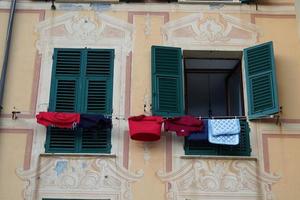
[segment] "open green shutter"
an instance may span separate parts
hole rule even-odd
[[[172,116],[180,115],[184,114],[183,103],[183,80],[182,76],[183,71],[182,66],[182,52],[180,48],[168,47],[156,46],[152,46],[152,109],[153,115]]]
[[[240,134],[239,143],[238,145],[219,145],[219,155],[234,156],[250,156],[251,152],[250,142],[250,138],[249,135],[250,131],[248,123],[246,120],[240,120],[240,126],[241,130]]]
[[[249,119],[256,119],[277,113],[279,112],[276,77],[275,66],[274,54],[273,49],[273,42],[269,42],[263,44],[248,48],[244,49],[244,53],[245,67],[247,88],[248,104],[248,111]]]

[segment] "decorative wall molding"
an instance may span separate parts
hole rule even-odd
[[[224,200],[226,199],[241,200],[245,199],[250,200],[272,200],[273,198],[270,187],[273,183],[278,182],[280,178],[278,175],[268,174],[259,170],[256,160],[237,160],[207,159],[191,159],[187,160],[186,164],[176,171],[168,173],[161,171],[157,172],[158,177],[164,182],[169,183],[169,189],[166,195],[168,200],[196,200],[205,199]]]
[[[137,181],[143,176],[143,171],[139,171],[136,173],[131,173],[124,168],[116,164],[116,162],[113,158],[79,157],[47,156],[49,157],[40,157],[41,160],[37,168],[25,171],[21,168],[16,170],[17,175],[24,181],[27,183],[23,194],[24,200],[40,200],[43,198],[74,198],[91,199],[108,198],[112,200],[128,200],[132,199],[130,183]]]
[[[41,65],[40,80],[38,88],[38,94],[36,112],[46,111],[49,104],[50,87],[52,68],[52,57],[54,48],[90,48],[115,49],[114,67],[113,104],[114,115],[120,116],[124,116],[125,110],[125,91],[126,67],[128,54],[132,51],[132,43],[133,25],[110,16],[99,13],[93,11],[88,14],[83,14],[79,12],[66,12],[67,14],[51,17],[44,21],[37,24],[36,29],[38,36],[36,46],[41,56]],[[96,168],[96,172],[90,173],[82,169],[78,169],[74,166],[77,166],[76,162],[89,164],[93,161],[86,161],[85,158],[75,159],[71,161],[67,159],[67,166],[75,170],[72,175],[69,175],[59,182],[58,176],[54,176],[48,171],[52,175],[47,177],[42,170],[48,170],[47,164],[49,161],[50,172],[55,164],[52,158],[48,161],[40,162],[40,154],[44,152],[44,144],[46,136],[46,131],[45,127],[35,124],[33,142],[31,161],[31,166],[29,171],[22,171],[18,170],[18,173],[26,183],[25,199],[41,199],[39,195],[55,197],[61,197],[78,198],[81,194],[83,199],[88,194],[90,199],[99,199],[99,194],[103,194],[102,198],[116,200],[131,199],[130,194],[127,195],[132,180],[124,174],[119,166],[123,166],[123,155],[124,151],[123,147],[124,141],[124,133],[127,128],[127,123],[113,119],[112,140],[112,146],[111,153],[116,155],[115,161],[104,160],[109,164],[105,164],[108,173],[116,174],[114,178],[108,180],[119,184],[119,186],[111,184],[106,187],[105,191],[101,192],[100,188],[88,188],[87,184],[99,179],[97,173],[101,171],[100,167]],[[56,188],[46,181],[48,179],[54,181],[61,187],[66,189]],[[80,173],[89,174],[91,179],[81,177]],[[112,171],[112,165],[114,170],[121,171],[123,175]],[[40,174],[45,175],[43,178]],[[92,165],[97,167],[97,164]]]
[[[123,84],[125,81],[127,61],[128,54],[132,51],[132,43],[133,25],[119,19],[101,13],[92,11],[94,15],[86,14],[82,14],[79,12],[66,12],[66,14],[50,18],[36,25],[36,30],[39,36],[36,45],[36,46],[41,55],[41,69],[36,112],[38,112],[47,110],[49,103],[50,88],[52,68],[52,57],[54,48],[106,48],[115,50],[114,70],[113,101],[113,105],[114,115],[121,116],[125,115],[125,92],[126,84]],[[119,135],[127,128],[123,124],[116,120],[113,120],[112,141],[113,145],[112,149],[112,153],[117,154],[121,164],[122,162],[123,146],[123,135]],[[44,152],[43,144],[45,140],[45,129],[39,126],[36,130],[39,134],[35,134],[33,152],[33,159],[34,163],[37,163],[37,159],[39,154]]]
[[[255,25],[241,20],[232,16],[223,14],[208,15],[198,14],[194,14],[182,18],[178,20],[172,21],[164,25],[161,30],[162,30],[164,40],[164,44],[174,46],[179,46],[183,48],[190,49],[208,49],[225,46],[226,47],[231,46],[235,48],[240,48],[247,47],[256,43],[259,32]]]
[[[132,40],[133,26],[125,21],[124,22],[107,15],[100,13],[95,12],[95,16],[93,17],[81,15],[77,12],[70,12],[61,16],[55,17],[45,21],[38,24],[36,30],[39,34],[40,38],[37,42],[37,48],[41,54],[45,48],[49,48],[49,46],[58,46],[67,45],[71,47],[81,46],[83,45],[87,47],[92,46],[105,46],[114,44],[115,45],[122,45],[124,51],[128,54],[132,49]]]

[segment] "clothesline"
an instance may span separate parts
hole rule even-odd
[[[209,116],[211,117],[207,116],[193,116],[194,118],[199,119],[247,119],[247,117],[245,116]],[[105,115],[103,116],[118,120],[128,120],[128,117],[126,117],[123,115]],[[176,117],[180,117],[179,116],[175,116],[173,117],[163,117],[164,119],[168,119]],[[182,116],[184,116],[183,114]]]

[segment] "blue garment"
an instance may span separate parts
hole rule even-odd
[[[80,117],[80,121],[78,125],[78,127],[83,128],[96,128],[105,129],[112,128],[112,122],[111,118],[108,118],[103,115],[95,114],[81,114]]]
[[[190,141],[207,141],[208,139],[208,120],[202,120],[203,122],[203,127],[201,131],[197,132],[193,132],[186,138]]]

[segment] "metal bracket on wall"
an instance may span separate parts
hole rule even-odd
[[[54,5],[55,0],[51,0],[52,3],[51,8],[52,10],[56,10],[56,8],[55,3]]]
[[[21,112],[14,109],[16,108],[14,106],[12,113],[12,120],[14,120],[18,119],[17,113],[18,114],[22,113]]]

